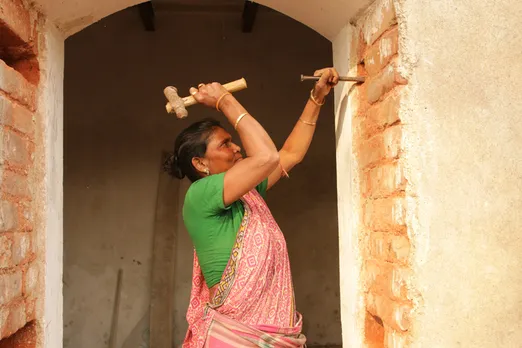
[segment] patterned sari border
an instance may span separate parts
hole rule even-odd
[[[244,208],[244,216],[237,234],[235,243],[233,247],[229,261],[226,267],[217,289],[213,297],[208,305],[210,308],[215,309],[222,306],[230,292],[235,279],[236,279],[236,272],[241,255],[244,236],[249,223],[250,213],[250,209],[245,201],[242,200]]]

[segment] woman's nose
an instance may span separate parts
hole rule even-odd
[[[238,145],[234,144],[233,143],[234,147],[234,152],[240,152],[241,150],[241,149]]]

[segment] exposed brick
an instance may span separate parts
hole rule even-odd
[[[37,262],[33,262],[30,266],[26,271],[24,275],[24,288],[23,286],[24,294],[25,296],[33,294],[36,288],[38,282],[39,276],[39,265]]]
[[[410,244],[409,240],[407,236],[399,235],[390,235],[389,237],[390,245],[388,261],[397,261],[405,264],[408,260],[410,255]]]
[[[3,124],[12,127],[17,130],[30,136],[33,136],[34,130],[33,113],[28,110],[24,107],[12,102],[3,96],[0,96],[0,124]]]
[[[365,264],[364,271],[365,269],[365,281],[366,279],[365,287],[367,290],[378,294],[389,295],[391,291],[391,284],[393,265],[387,263],[383,261],[368,260]]]
[[[0,89],[22,104],[29,108],[31,111],[35,111],[36,99],[36,88],[23,77],[23,75],[7,65],[4,61],[0,60]]]
[[[4,274],[0,275],[0,305],[4,305],[8,303],[14,299],[14,298],[22,296],[22,273],[19,269],[15,273],[11,274]]]
[[[361,84],[353,87],[354,89],[353,94],[352,92],[353,97],[357,99],[357,103],[354,104],[352,110],[353,117],[356,119],[357,118],[366,115],[366,113],[370,105],[366,102],[366,89],[365,84]]]
[[[370,256],[375,259],[385,261],[388,259],[389,251],[389,244],[388,233],[371,231],[369,234],[368,247]]]
[[[383,132],[365,141],[363,141],[359,147],[359,159],[361,168],[365,168],[370,165],[385,159],[390,160],[399,158],[399,156],[402,144],[402,133],[401,124],[388,128]]]
[[[34,314],[35,318],[43,318],[44,314],[44,307],[45,303],[44,300],[44,296],[40,296],[36,298],[34,305]]]
[[[28,142],[19,135],[10,130],[6,130],[3,135],[4,136],[3,140],[4,142],[3,151],[3,159],[9,161],[9,162],[18,166],[29,166],[31,162],[31,156],[29,150]]]
[[[20,227],[20,231],[25,232],[29,232],[33,231],[33,226],[34,224],[32,208],[31,204],[27,202],[20,202],[20,207],[22,214],[22,221],[19,223]]]
[[[4,176],[2,188],[4,192],[8,193],[15,196],[22,197],[27,199],[31,199],[31,193],[27,177],[16,173],[11,171],[5,171]]]
[[[383,322],[392,328],[399,331],[405,331],[409,329],[411,325],[411,317],[412,307],[411,303],[394,301],[384,295],[371,293],[367,293],[367,310],[373,315],[377,316],[383,320]]]
[[[37,336],[36,323],[33,321],[24,326],[23,328],[17,331],[15,335],[0,341],[0,348],[14,348],[12,347],[21,348],[36,348],[38,343]]]
[[[366,311],[365,318],[365,347],[370,348],[383,348],[383,344],[385,339],[385,331],[384,326],[380,318],[374,316],[370,313]]]
[[[370,45],[376,41],[382,34],[392,26],[397,23],[395,8],[392,0],[382,0],[377,2],[371,13],[367,17],[363,27],[364,38],[366,43]]]
[[[31,296],[26,298],[25,302],[26,308],[26,315],[27,321],[31,321],[36,319],[36,309],[37,299],[33,296]]]
[[[394,262],[398,264],[407,264],[410,254],[410,243],[408,237],[403,235],[396,235],[392,233],[376,232],[370,232],[368,241],[369,255],[375,259],[390,262]]]
[[[385,341],[384,339],[385,344],[385,348],[405,348],[409,347],[408,343],[408,339],[406,334],[393,329],[393,328],[386,326],[385,327]]]
[[[373,260],[369,260],[364,263],[364,269],[363,267],[364,275],[364,285],[366,290],[368,291],[370,290],[375,291],[375,284],[383,271],[380,267],[384,264],[378,261]]]
[[[380,294],[395,300],[410,300],[412,296],[410,292],[410,286],[411,270],[401,266],[382,261],[368,260],[365,264],[365,288],[375,294]]]
[[[11,65],[15,70],[21,73],[28,82],[34,85],[38,85],[40,78],[40,70],[38,58],[35,56],[24,59],[18,60]],[[29,48],[33,50],[33,47]]]
[[[22,1],[12,0],[0,0],[0,26],[4,28],[3,30],[8,29],[16,35],[16,38],[11,38],[12,42],[5,42],[6,44],[15,45],[21,42],[29,43],[32,34],[31,25],[30,14],[24,7]]]
[[[366,186],[364,191],[364,195],[374,198],[381,197],[385,197],[405,190],[406,184],[402,164],[398,162],[386,164],[371,169],[367,174],[365,181]]]
[[[369,228],[375,231],[380,231],[397,230],[404,226],[405,226],[406,204],[403,198],[397,197],[399,198],[393,198],[371,199],[367,201],[364,207],[364,213],[365,225]]]
[[[12,231],[16,229],[18,224],[18,214],[16,206],[12,203],[8,201],[3,201],[3,199],[0,203],[0,232]]]
[[[26,318],[25,301],[21,301],[16,304],[9,306],[9,313],[6,324],[3,329],[2,337],[6,337],[12,335],[21,328],[27,323]]]
[[[361,125],[361,133],[362,137],[366,138],[400,121],[399,113],[400,105],[400,88],[396,88],[397,92],[396,94],[395,91],[380,102],[372,105],[367,111],[364,120]]]
[[[392,62],[385,67],[379,74],[374,77],[368,79],[365,83],[365,88],[366,96],[368,103],[372,104],[379,100],[382,96],[394,88],[395,85],[400,84],[405,84],[406,82],[401,76],[399,72],[397,71],[396,62]]]
[[[364,57],[364,54],[367,48],[367,45],[365,40],[364,39],[364,35],[363,31],[361,27],[358,27],[357,30],[353,30],[352,41],[352,48],[351,52],[356,52],[356,62],[358,63],[362,61]],[[360,65],[357,66],[358,70],[359,70],[360,66]],[[361,71],[358,71],[357,70],[358,75]]]
[[[0,235],[0,268],[6,268],[11,267],[12,263],[11,261],[12,259],[12,242],[11,238],[5,235]]]
[[[366,70],[369,76],[373,76],[377,74],[384,67],[389,63],[391,59],[398,51],[398,28],[396,27],[391,30],[383,35],[377,42],[370,47],[366,53],[364,60]]]
[[[1,307],[0,308],[0,337],[3,337],[2,333],[5,331],[5,328],[7,324],[7,320],[9,315],[9,307],[5,306]],[[1,343],[4,341],[2,340],[0,343]]]
[[[22,263],[27,259],[30,254],[31,248],[31,234],[27,233],[15,233],[13,237],[12,252],[12,261],[15,266]]]
[[[3,157],[4,155],[4,144],[5,132],[4,127],[0,126],[0,175],[4,174],[3,173],[4,167],[4,162],[5,162]],[[2,180],[0,176],[0,185],[2,181]]]
[[[411,281],[412,273],[411,269],[395,265],[392,269],[392,276],[390,286],[389,296],[395,299],[408,300],[412,299],[411,285]]]

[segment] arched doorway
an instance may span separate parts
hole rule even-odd
[[[268,9],[260,10],[252,33],[242,33],[240,29],[241,12],[227,8],[197,9],[192,5],[181,12],[177,8],[157,6],[155,32],[144,31],[136,8],[130,8],[109,16],[68,38],[65,45],[64,207],[64,346],[78,348],[102,345],[110,339],[112,310],[118,269],[123,269],[119,325],[117,329],[118,345],[135,342],[135,332],[147,326],[148,309],[150,302],[155,210],[160,196],[165,194],[158,181],[161,153],[171,148],[175,134],[192,120],[208,116],[219,117],[216,113],[196,106],[189,109],[190,120],[180,121],[165,113],[162,88],[170,83],[179,86],[181,94],[193,84],[207,79],[222,81],[243,77],[247,79],[249,88],[236,94],[268,130],[280,147],[297,120],[309,93],[310,85],[299,81],[299,75],[312,73],[314,69],[332,65],[331,43],[307,27],[277,12]],[[281,183],[270,192],[268,202],[287,239],[293,268],[297,304],[305,317],[305,325],[310,347],[341,345],[334,120],[333,94],[321,112],[321,122],[306,160],[295,169],[290,180]],[[179,345],[186,330],[185,315],[190,287],[192,247],[181,221],[175,218],[169,222],[177,225],[175,279],[173,287],[173,341]],[[178,199],[181,203],[188,183],[182,182]],[[87,95],[91,102],[87,105],[80,101]]]

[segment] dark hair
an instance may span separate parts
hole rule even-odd
[[[211,118],[208,118],[192,124],[181,132],[176,138],[174,146],[174,152],[168,156],[163,165],[165,171],[175,178],[182,179],[186,176],[193,182],[201,178],[197,169],[193,165],[191,160],[195,157],[204,157],[206,152],[209,138],[215,128],[222,127],[219,121]]]

